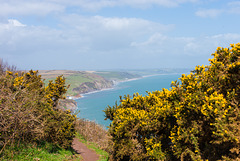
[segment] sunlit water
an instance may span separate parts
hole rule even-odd
[[[138,92],[139,94],[146,95],[146,91],[150,92],[158,90],[160,90],[163,88],[170,88],[170,86],[171,82],[176,80],[182,75],[180,74],[169,74],[167,75],[159,75],[147,77],[135,80],[124,82],[119,83],[111,89],[96,92],[83,95],[84,97],[76,100],[78,105],[78,110],[80,110],[80,113],[78,115],[79,118],[84,118],[90,120],[96,121],[97,123],[102,125],[106,127],[109,126],[110,122],[109,120],[104,120],[104,114],[103,110],[109,105],[111,106],[115,105],[116,100],[119,104],[119,96],[123,96],[128,94],[132,96],[134,93]]]

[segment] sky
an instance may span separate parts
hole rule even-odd
[[[208,64],[208,60],[215,51],[218,46],[223,47],[228,47],[233,43],[240,43],[240,0],[40,0],[0,0],[0,58],[22,70],[51,70],[64,69],[73,70],[146,69],[175,68],[193,68],[197,65]]]

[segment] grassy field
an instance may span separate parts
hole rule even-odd
[[[73,92],[73,89],[81,85],[82,83],[87,82],[91,82],[94,80],[90,78],[85,76],[86,75],[78,74],[80,75],[76,74],[73,74],[75,75],[71,75],[67,77],[66,78],[66,84],[69,84],[70,86],[67,93],[69,95],[75,95],[78,93]]]
[[[104,79],[102,78],[98,78],[100,77],[96,75],[91,72],[83,71],[78,71],[60,70],[45,70],[43,71],[39,71],[39,73],[42,77],[43,78],[45,83],[48,83],[50,79],[51,80],[54,80],[57,76],[62,75],[66,78],[66,84],[70,86],[67,92],[67,95],[75,95],[79,93],[73,92],[73,89],[78,87],[83,83],[88,82],[92,82],[98,79]]]
[[[96,71],[98,72],[94,72],[94,73],[103,77],[110,80],[118,81],[122,81],[128,79],[137,78],[141,76],[136,74],[131,74],[127,72],[111,71]]]

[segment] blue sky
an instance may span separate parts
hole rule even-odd
[[[229,47],[231,43],[236,43],[240,42],[240,0],[40,0],[0,0],[0,58],[11,64],[15,65],[20,69],[27,70],[32,69],[36,70],[51,69],[90,70],[119,69],[173,68],[193,68],[197,65],[208,64],[208,60],[211,56],[218,46],[225,47]]]

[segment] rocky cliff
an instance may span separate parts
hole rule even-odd
[[[69,110],[73,113],[76,111],[77,107],[77,102],[75,100],[71,99],[62,99],[58,101],[58,103],[57,108],[61,109],[65,111],[65,110]]]
[[[91,82],[85,82],[83,83],[79,86],[75,88],[73,88],[73,92],[77,93],[82,94],[95,91],[108,88],[112,88],[113,86],[113,82],[105,79],[97,79],[99,80],[95,80]]]

